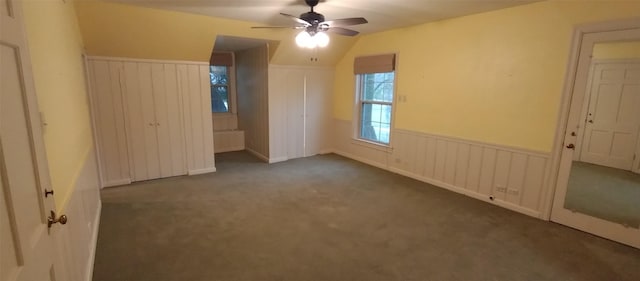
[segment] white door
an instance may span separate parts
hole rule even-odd
[[[626,170],[632,170],[637,143],[638,133],[640,126],[640,81],[640,64],[618,63],[605,63],[594,66],[593,79],[591,86],[591,95],[585,128],[584,141],[582,146],[581,161]]]
[[[287,100],[286,111],[287,109],[287,133],[287,158],[290,159],[305,157],[305,137],[304,133],[305,119],[304,113],[305,97],[305,72],[298,69],[292,69],[287,72],[288,82],[286,86]]]
[[[631,227],[572,210],[565,207],[568,191],[568,186],[574,160],[574,150],[578,132],[582,123],[583,101],[587,98],[585,94],[590,86],[587,82],[593,47],[596,43],[640,40],[640,21],[630,21],[622,24],[624,28],[616,27],[606,24],[598,24],[594,26],[577,27],[575,42],[580,42],[574,47],[572,56],[577,57],[577,62],[570,64],[569,72],[576,74],[565,82],[573,86],[565,99],[562,112],[562,122],[566,122],[566,127],[558,126],[558,141],[555,148],[558,158],[558,170],[555,179],[556,187],[555,194],[552,204],[551,217],[552,221],[635,247],[640,249],[640,228]],[[629,114],[624,106],[620,106],[622,112],[617,115],[624,115]],[[619,101],[629,103],[626,96],[621,94]],[[627,118],[616,117],[617,120],[627,120]],[[602,31],[585,32],[590,29]]]
[[[7,281],[22,280],[26,281],[41,280],[54,280],[56,275],[54,265],[54,251],[47,225],[47,216],[49,211],[54,209],[53,197],[44,198],[44,189],[50,186],[33,83],[22,18],[20,1],[2,0],[0,4],[0,168],[0,280]]]
[[[328,126],[329,122],[328,118],[332,115],[331,108],[333,77],[333,72],[328,69],[309,69],[306,73],[306,87],[305,110],[305,156],[312,156],[321,153],[323,149],[327,148]]]
[[[155,114],[155,108],[153,96],[151,67],[151,63],[124,62],[124,78],[125,76],[124,94],[126,101],[126,116],[128,128],[127,133],[129,143],[130,159],[132,170],[132,181],[138,181],[160,178],[160,162],[158,150],[159,149],[156,131],[157,124]]]
[[[168,64],[152,63],[153,97],[153,104],[155,105],[156,131],[157,135],[160,170],[160,177],[168,177],[187,174],[184,147],[184,136],[180,98],[178,94],[177,70],[175,64]]]

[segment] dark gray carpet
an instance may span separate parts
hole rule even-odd
[[[217,154],[217,174],[165,179],[106,189],[102,193],[103,206],[93,281],[108,281],[305,280],[640,280],[640,250],[619,244],[549,222],[542,221],[334,155],[317,156],[268,165],[243,152]]]
[[[636,228],[640,228],[640,175],[628,171],[581,162],[575,161],[572,165],[565,203],[565,208],[578,212],[613,222]]]

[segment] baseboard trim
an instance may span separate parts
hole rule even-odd
[[[189,176],[210,173],[216,172],[216,167],[213,167],[211,168],[197,169],[193,170],[189,170],[188,173]]]
[[[102,188],[106,187],[110,187],[123,185],[127,185],[132,183],[132,180],[129,178],[126,179],[116,180],[105,182],[102,186]]]
[[[270,159],[262,154],[257,152],[254,150],[247,147],[245,147],[245,150],[257,157],[265,162],[269,163]]]
[[[318,154],[322,155],[327,154],[335,153],[334,150],[335,149],[322,149],[324,150],[320,150]]]
[[[435,186],[467,196],[476,199],[489,203],[536,218],[540,218],[541,213],[536,211],[532,210],[498,199],[491,200],[489,196],[470,191],[466,189],[459,187],[443,182],[418,175],[393,167],[389,167],[387,170],[394,173],[421,181]]]
[[[288,158],[286,157],[278,157],[274,158],[270,158],[268,162],[268,163],[272,164],[273,163],[283,162],[288,160]]]
[[[235,147],[226,147],[217,149],[216,150],[214,146],[215,153],[222,153],[227,152],[240,151],[245,150],[245,147],[243,146],[237,146]]]
[[[97,248],[97,244],[99,229],[101,213],[102,205],[101,200],[96,211],[96,215],[94,219],[93,233],[91,239],[91,250],[89,260],[89,265],[88,265],[84,280],[88,281],[92,281],[93,272],[94,268],[95,258]]]
[[[359,157],[349,153],[341,151],[335,150],[334,149],[333,153],[364,163],[372,166],[386,170],[388,170],[386,165],[385,165],[381,163],[375,162],[365,158]]]

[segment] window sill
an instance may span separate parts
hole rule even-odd
[[[387,145],[375,142],[365,140],[356,138],[352,138],[351,141],[352,144],[361,146],[373,149],[384,152],[390,153],[394,150],[393,149],[390,145]]]

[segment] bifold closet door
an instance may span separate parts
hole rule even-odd
[[[151,72],[151,63],[125,62],[124,64],[126,111],[126,117],[128,125],[128,136],[131,167],[133,181],[138,181],[157,178],[160,178],[160,163],[158,143],[156,131],[156,123],[152,85]]]
[[[182,115],[180,109],[180,98],[178,92],[178,85],[175,66],[158,63],[126,62],[124,66],[126,107],[129,130],[128,131],[133,181],[138,181],[186,174],[186,170],[182,124]]]
[[[125,127],[125,122],[123,104],[127,102],[123,100],[123,66],[122,62],[112,61],[89,60],[89,78],[92,89],[91,91],[92,115],[94,121],[98,154],[99,154],[102,186],[112,186],[130,183],[132,179],[130,177],[129,159],[127,149],[127,141]]]
[[[286,105],[287,117],[286,135],[287,139],[287,158],[290,159],[305,157],[305,137],[304,133],[305,121],[305,72],[298,70],[289,70],[287,74],[288,80],[286,85],[287,101]]]
[[[160,176],[165,177],[187,174],[183,124],[181,100],[178,89],[177,72],[175,64],[152,64],[152,81],[155,110],[156,124],[156,131],[158,143],[159,154]]]
[[[328,69],[310,69],[306,71],[305,108],[305,156],[312,156],[320,153],[329,146],[327,140],[329,117],[332,114],[331,109],[331,104],[333,81],[333,71]]]

